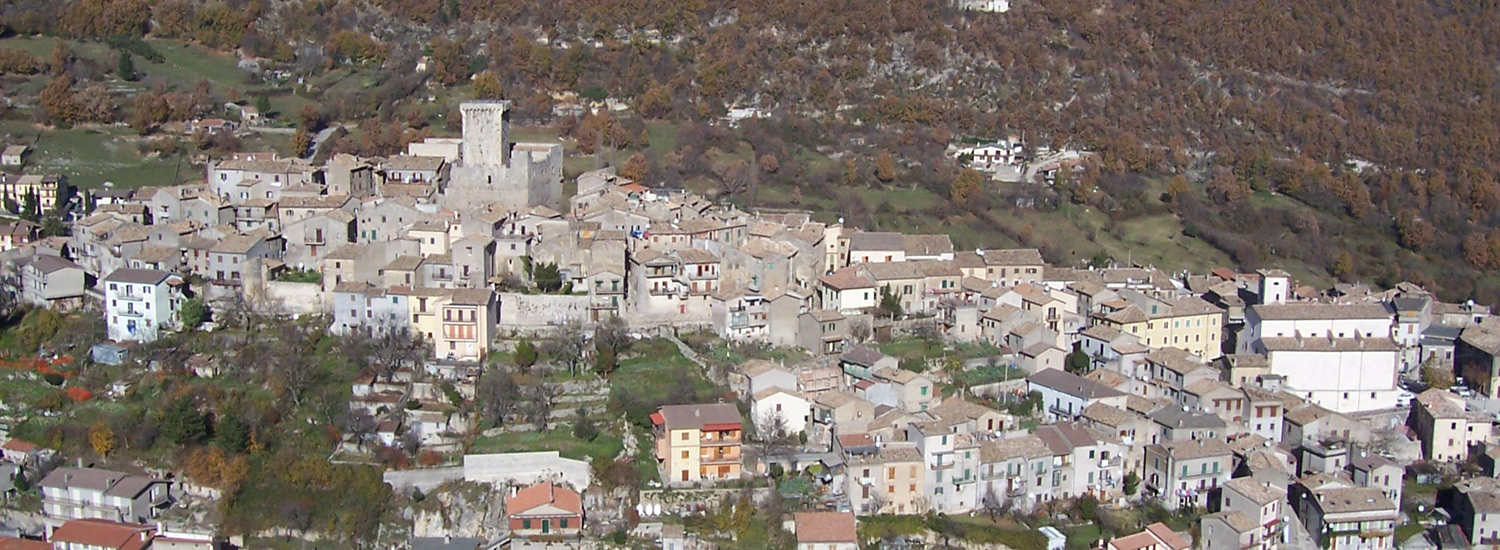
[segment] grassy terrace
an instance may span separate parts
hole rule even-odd
[[[551,450],[557,450],[563,457],[587,461],[599,456],[612,457],[617,455],[623,447],[621,439],[615,434],[602,433],[592,441],[587,441],[574,437],[571,428],[571,420],[553,424],[551,431],[543,432],[509,433],[491,437],[487,436],[478,438],[470,451],[475,454]]]

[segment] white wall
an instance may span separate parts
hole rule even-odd
[[[1397,393],[1398,351],[1384,351],[1355,350],[1338,352],[1296,350],[1271,352],[1268,358],[1272,373],[1284,376],[1286,386],[1297,396],[1309,399],[1321,406],[1342,413],[1395,408]]]

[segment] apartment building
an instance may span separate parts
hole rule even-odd
[[[152,342],[164,331],[178,326],[178,312],[185,298],[183,291],[184,284],[182,278],[164,271],[121,268],[106,276],[102,284],[105,290],[105,316],[109,339],[117,341]]]
[[[1330,550],[1369,550],[1390,549],[1395,547],[1394,532],[1400,513],[1398,506],[1376,488],[1352,487],[1339,483],[1312,485],[1305,479],[1292,486],[1291,500],[1298,517],[1320,547]]]
[[[741,473],[742,420],[738,410],[733,404],[666,405],[651,415],[656,445],[656,458],[663,473],[662,478],[671,486],[686,486],[696,484],[709,484],[739,478]]]
[[[62,467],[55,469],[39,482],[43,495],[42,514],[50,520],[99,519],[140,523],[150,521],[172,502],[170,482],[150,477],[94,468]]]
[[[924,476],[922,456],[913,443],[880,441],[867,433],[839,435],[838,441],[845,464],[845,494],[849,496],[852,511],[857,515],[896,514],[913,514],[925,512],[919,505],[924,501],[922,487]]]
[[[1484,413],[1467,411],[1465,400],[1450,392],[1434,388],[1417,395],[1409,421],[1410,426],[1416,433],[1421,444],[1424,457],[1429,460],[1444,462],[1461,462],[1468,459],[1470,447],[1488,439],[1493,429],[1493,419]]]
[[[1147,347],[1180,349],[1201,358],[1212,359],[1221,356],[1224,310],[1199,298],[1176,298],[1151,296],[1134,290],[1125,289],[1118,291],[1119,299],[1100,305],[1101,311],[1094,314],[1094,324],[1101,324],[1135,336]]]
[[[1219,439],[1199,439],[1175,441],[1145,446],[1145,474],[1143,479],[1146,493],[1160,499],[1169,510],[1184,507],[1200,508],[1206,506],[1211,492],[1229,480],[1233,467],[1233,450]]]

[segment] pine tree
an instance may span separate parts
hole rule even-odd
[[[128,52],[121,52],[118,58],[117,70],[117,74],[122,80],[133,81],[137,79],[137,75],[134,67],[132,55]]]

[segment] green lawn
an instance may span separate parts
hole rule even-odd
[[[9,139],[22,139],[28,135],[35,140],[35,151],[27,160],[26,173],[59,173],[67,176],[72,183],[84,188],[97,188],[109,180],[119,187],[134,187],[168,185],[202,176],[177,155],[163,157],[155,153],[143,154],[140,147],[143,142],[129,128],[107,127],[81,127],[64,130],[52,129],[44,131],[29,124],[6,122],[0,126]]]
[[[620,438],[612,434],[604,433],[592,441],[584,441],[573,436],[571,422],[566,421],[553,424],[551,431],[546,432],[509,433],[491,437],[488,436],[477,438],[470,452],[475,454],[490,453],[543,451],[556,450],[564,457],[581,460],[588,460],[600,456],[612,457],[618,454],[623,446]]]
[[[1410,538],[1425,531],[1425,527],[1419,523],[1414,522],[1399,526],[1395,530],[1395,539],[1397,544],[1401,544]]]
[[[1094,543],[1100,539],[1102,535],[1100,526],[1096,524],[1090,524],[1063,530],[1063,532],[1067,538],[1066,546],[1067,550],[1088,550],[1093,548]]]
[[[726,396],[727,390],[716,386],[706,379],[698,366],[683,356],[670,341],[662,339],[636,341],[624,355],[610,379],[610,402],[616,412],[623,412],[637,425],[648,425],[647,416],[665,403],[711,402]]]
[[[907,337],[893,340],[879,346],[880,351],[886,355],[900,359],[915,358],[923,358],[941,355],[944,351],[943,345],[919,338]]]

